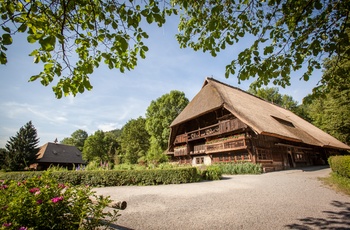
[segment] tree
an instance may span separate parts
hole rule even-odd
[[[61,141],[61,144],[71,145],[76,146],[81,152],[83,149],[85,140],[87,139],[88,135],[89,134],[85,131],[81,129],[79,129],[75,131],[71,134],[71,137],[65,138]]]
[[[122,132],[120,137],[121,151],[123,158],[123,162],[133,164],[138,163],[138,161],[144,159],[148,150],[150,145],[149,140],[150,136],[146,130],[145,127],[146,120],[140,116],[139,118],[130,120],[126,123],[122,129]]]
[[[300,70],[305,63],[307,68],[302,77],[306,82],[315,68],[320,70],[324,54],[330,56],[334,55],[342,59],[340,47],[343,42],[348,43],[350,39],[346,31],[350,24],[349,16],[350,0],[332,1],[321,0],[309,1],[305,0],[295,1],[291,0],[283,1],[270,0],[256,1],[237,0],[239,1],[175,0],[174,4],[178,5],[180,9],[184,11],[181,15],[177,39],[181,47],[190,47],[196,50],[201,50],[210,52],[212,56],[216,56],[219,52],[227,47],[237,43],[243,39],[251,39],[252,41],[246,48],[239,52],[237,57],[226,66],[226,78],[231,74],[237,74],[239,80],[244,80],[257,76],[257,86],[266,85],[271,81],[276,85],[284,87],[290,85],[290,75],[292,71]]]
[[[116,158],[119,148],[120,150],[120,145],[119,138],[121,134],[121,130],[117,129],[105,133],[104,141],[107,146],[107,154],[108,162],[110,162],[114,164],[117,163],[119,163]]]
[[[283,95],[279,93],[279,89],[275,87],[268,87],[256,89],[252,84],[248,91],[250,93],[264,99],[280,106],[289,110],[294,111],[296,110],[297,106],[297,102],[293,100],[292,96],[287,95]]]
[[[8,46],[12,44],[13,38],[17,33],[27,33],[27,42],[40,46],[29,54],[34,57],[34,63],[43,63],[43,71],[31,77],[30,81],[40,80],[42,84],[46,86],[53,82],[55,77],[59,79],[53,90],[58,98],[64,95],[81,93],[92,88],[89,77],[102,61],[110,68],[117,68],[122,72],[133,69],[136,65],[139,57],[144,58],[148,48],[143,42],[149,35],[141,28],[141,23],[144,19],[149,23],[156,23],[161,27],[165,22],[166,16],[181,12],[179,27],[180,33],[176,36],[181,48],[188,47],[206,52],[210,52],[212,56],[244,39],[253,41],[226,66],[226,78],[237,73],[237,78],[241,81],[257,76],[257,86],[266,85],[271,81],[276,85],[286,86],[290,84],[290,75],[292,71],[300,70],[305,63],[307,68],[302,77],[306,82],[314,69],[321,68],[321,59],[324,55],[341,57],[339,48],[341,44],[350,40],[346,30],[349,26],[349,10],[350,0],[336,1],[317,0],[283,1],[270,0],[252,1],[240,0],[236,1],[200,0],[170,0],[170,5],[165,1],[152,0],[142,1],[129,0],[122,3],[116,0],[100,1],[83,0],[75,1],[42,0],[22,1],[4,0],[0,2],[1,26],[3,33],[0,39],[0,64],[6,64],[7,60],[6,52]]]
[[[39,142],[39,138],[37,136],[37,132],[34,126],[30,120],[17,132],[15,136],[11,137],[7,142],[5,146],[7,151],[5,159],[6,165],[9,169],[13,171],[22,170],[29,166],[36,161],[36,155],[39,150],[37,146]]]
[[[324,70],[322,78],[323,84],[320,86],[315,88],[312,94],[304,98],[303,102],[303,106],[307,108],[308,115],[311,119],[312,123],[341,141],[348,144],[350,143],[350,80],[349,76],[350,66],[350,51],[349,53],[350,42],[349,41],[339,48],[345,50],[342,54],[344,58],[340,61],[335,57],[324,60]],[[350,31],[347,31],[349,35]],[[345,52],[346,49],[349,52]]]
[[[83,158],[88,161],[98,160],[102,162],[108,161],[108,143],[105,142],[105,133],[101,130],[97,130],[94,134],[89,136],[86,140],[83,149]]]
[[[158,1],[153,0],[136,2],[130,0],[123,3],[116,0],[101,1],[91,0],[63,1],[53,0],[41,0],[23,1],[4,0],[0,2],[1,26],[3,33],[0,39],[0,64],[6,64],[8,60],[6,55],[7,47],[12,44],[14,36],[19,33],[26,33],[28,43],[35,44],[35,48],[30,54],[34,59],[34,63],[43,65],[43,71],[31,77],[30,81],[40,80],[42,85],[46,86],[53,82],[55,77],[59,77],[57,84],[53,88],[56,97],[60,98],[64,95],[82,93],[85,89],[90,90],[92,89],[88,76],[99,66],[101,62],[106,64],[110,69],[115,68],[122,72],[133,69],[136,65],[139,57],[144,58],[148,48],[142,41],[148,38],[148,34],[141,28],[140,24],[142,20],[162,26],[165,21],[165,13],[171,14],[172,10],[161,10]]]
[[[169,93],[162,96],[156,100],[151,102],[146,112],[146,129],[149,134],[155,139],[152,143],[158,144],[163,151],[167,149],[168,145],[168,140],[170,133],[170,129],[169,127],[171,123],[180,113],[187,105],[189,102],[184,93],[176,90],[174,90]]]
[[[0,169],[6,169],[5,158],[7,155],[7,150],[4,148],[0,148]]]
[[[307,105],[309,117],[311,118],[313,124],[346,144],[350,144],[350,99],[349,95],[350,93],[350,89],[348,89],[340,92],[333,90],[327,93],[324,96],[315,98],[313,96],[311,103]]]
[[[313,89],[313,96],[319,97],[333,90],[339,91],[343,91],[343,92],[348,90],[350,86],[349,78],[350,68],[350,39],[349,39],[342,42],[339,47],[339,52],[342,58],[336,57],[328,58],[324,60],[323,65],[323,73],[321,81],[321,84]],[[346,28],[345,32],[348,36],[350,38],[350,28]]]

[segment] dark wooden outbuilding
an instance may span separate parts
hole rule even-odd
[[[237,161],[248,161],[262,164],[265,171],[279,170],[302,166],[325,164],[328,156],[341,153],[341,151],[350,150],[349,146],[341,142],[288,110],[250,94],[240,89],[223,83],[211,78],[207,78],[201,90],[171,124],[168,153],[174,161],[181,163],[188,163],[194,165],[209,165],[213,163]]]
[[[73,146],[49,142],[42,146],[41,146],[39,151],[37,155],[37,160],[36,164],[35,164],[30,167],[40,170],[44,170],[52,166],[58,166],[70,169],[72,169],[81,165],[85,164],[82,158],[82,153],[77,147]]]

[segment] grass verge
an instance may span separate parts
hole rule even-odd
[[[319,179],[325,184],[329,186],[333,189],[339,192],[341,192],[350,196],[350,178],[344,177],[341,176],[336,173],[332,172],[329,177]]]

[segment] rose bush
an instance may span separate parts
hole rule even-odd
[[[119,215],[116,209],[111,212],[106,212],[105,209],[111,201],[108,197],[98,196],[87,186],[71,186],[67,184],[60,184],[50,176],[50,172],[46,172],[41,176],[36,176],[24,181],[16,181],[12,180],[6,181],[0,181],[0,229],[13,229],[17,230],[42,229],[93,229],[105,227],[106,230],[110,223],[116,221]]]

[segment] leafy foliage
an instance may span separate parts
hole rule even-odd
[[[39,138],[37,136],[37,132],[34,126],[30,120],[17,132],[15,136],[11,137],[9,141],[7,141],[6,148],[5,164],[9,170],[23,170],[31,164],[35,162],[38,149]]]
[[[333,90],[329,93],[327,93],[322,97],[314,98],[311,103],[307,105],[308,110],[308,114],[312,121],[312,123],[324,131],[328,133],[344,143],[350,143],[350,116],[349,118],[350,110],[350,103],[349,90],[338,92]]]
[[[84,186],[78,187],[73,187],[67,184],[59,183],[53,178],[49,172],[45,172],[42,176],[36,176],[18,181],[13,180],[0,182],[0,208],[3,212],[0,212],[0,223],[3,229],[95,229],[108,226],[110,222],[116,221],[118,216],[117,211],[113,210],[113,213],[103,211],[111,201],[108,197],[98,196],[94,194],[89,187]],[[100,221],[105,219],[105,223]],[[94,204],[91,199],[95,200]]]
[[[350,43],[349,40],[343,43],[339,48],[342,52],[342,59],[335,57],[325,60],[324,65],[324,72],[322,78],[322,84],[314,89],[312,94],[304,98],[303,105],[308,113],[308,117],[311,119],[312,123],[341,141],[350,144],[350,138],[350,80],[349,76],[350,66]],[[347,33],[350,37],[350,30],[347,30]]]
[[[144,19],[148,24],[155,23],[161,27],[165,22],[165,15],[174,12],[170,10],[161,10],[158,1],[152,0],[137,3],[132,0],[123,2],[111,0],[105,1],[88,0],[68,1],[44,0],[20,1],[5,0],[0,2],[1,26],[3,33],[0,39],[0,64],[6,64],[8,60],[6,55],[7,47],[12,44],[14,36],[18,33],[26,33],[28,43],[34,44],[36,48],[30,54],[34,59],[34,64],[42,63],[43,69],[40,73],[31,77],[30,81],[40,80],[41,84],[46,86],[53,82],[55,77],[58,77],[58,82],[53,88],[56,97],[60,98],[64,95],[81,93],[92,88],[89,77],[100,64],[104,62],[110,69],[117,68],[122,73],[135,67],[139,57],[144,58],[148,49],[143,40],[148,38],[148,34],[141,28],[141,23]]]
[[[349,155],[347,156],[331,156],[328,160],[330,166],[333,172],[334,172],[343,177],[345,177],[350,178],[350,157]]]
[[[253,94],[268,101],[278,105],[287,109],[293,111],[297,108],[297,102],[293,100],[292,96],[280,94],[278,88],[276,87],[268,88],[270,87],[260,88],[258,89],[254,88],[254,84],[252,84],[249,89],[248,92]]]
[[[170,2],[153,0],[141,1],[130,0],[123,2],[114,0],[102,1],[89,0],[69,1],[43,0],[21,1],[4,0],[0,2],[1,28],[3,32],[0,38],[0,64],[7,64],[7,51],[17,33],[27,33],[27,42],[37,47],[30,53],[36,64],[41,63],[44,69],[38,74],[31,77],[30,81],[38,80],[46,86],[54,82],[53,90],[57,98],[70,94],[76,95],[92,88],[89,77],[102,62],[111,69],[116,68],[122,73],[135,68],[139,58],[144,58],[148,48],[143,41],[149,37],[142,26],[144,21],[150,24],[155,23],[160,27],[165,23],[166,16],[181,12],[180,21],[178,26],[180,33],[176,36],[181,48],[190,47],[196,51],[201,50],[208,52],[213,56],[242,40],[251,41],[226,67],[226,77],[236,74],[240,81],[257,76],[257,85],[266,85],[270,82],[284,87],[290,85],[290,76],[292,71],[300,70],[306,64],[306,69],[301,78],[307,81],[314,69],[321,69],[321,58],[325,56],[337,56],[340,62],[343,58],[340,44],[348,43],[350,39],[346,31],[349,27],[349,0],[337,1],[316,0],[312,1],[278,1],[274,0],[252,1],[240,0],[236,1],[202,0],[171,0]],[[338,81],[327,81],[328,85]],[[57,83],[53,80],[57,77]]]
[[[141,117],[129,120],[124,126],[120,137],[121,147],[121,153],[123,158],[123,162],[126,163],[133,164],[138,163],[139,160],[145,157],[150,145],[149,140],[150,137],[148,133],[145,128],[146,120]]]
[[[0,148],[0,169],[5,169],[6,167],[6,165],[5,158],[7,154],[7,150],[4,148]]]
[[[339,44],[338,48],[340,57],[337,56],[325,59],[323,63],[323,73],[320,85],[313,90],[314,97],[322,97],[323,95],[332,91],[342,92],[347,91],[349,98],[350,96],[349,90],[350,84],[349,80],[350,64],[350,27],[345,30],[345,36]]]
[[[97,130],[93,135],[91,135],[86,139],[84,143],[83,154],[83,158],[88,161],[91,161],[96,160],[100,162],[112,162],[114,161],[114,157],[119,146],[117,142],[117,137],[115,137],[113,133],[106,133],[101,130]]]
[[[151,102],[151,103],[147,109],[146,116],[146,129],[151,136],[155,139],[155,141],[163,151],[167,149],[168,145],[168,140],[170,133],[170,129],[169,127],[171,123],[180,113],[187,105],[189,102],[184,93],[173,89],[170,93],[162,95],[161,97]]]
[[[58,181],[60,183],[68,183],[72,185],[106,186],[142,185],[174,184],[196,182],[200,180],[202,173],[198,171],[195,167],[177,167],[179,168],[156,169],[146,169],[142,168],[139,170],[105,170],[83,171],[56,171],[51,173],[51,177]],[[28,178],[34,174],[41,175],[42,172],[21,172],[23,173],[14,172],[12,173],[6,173],[1,175],[1,178],[21,180]]]
[[[263,170],[261,164],[255,164],[248,162],[240,162],[236,163],[224,163],[216,164],[221,170],[223,174],[235,175],[238,174],[261,174]]]
[[[180,0],[174,0],[173,4],[179,7],[182,12],[179,27],[180,32],[176,37],[182,48],[187,47],[208,52],[213,56],[230,46],[236,44],[243,39],[251,40],[250,45],[243,49],[234,60],[226,66],[226,78],[231,74],[237,74],[239,80],[245,80],[251,77],[257,77],[257,86],[266,85],[270,82],[283,87],[290,85],[290,75],[292,71],[300,70],[306,63],[306,70],[301,78],[307,81],[313,70],[321,68],[321,58],[325,55],[336,55],[341,58],[339,44],[350,41],[344,29],[349,28],[349,0],[341,1],[324,1],[320,0],[312,1],[277,1],[273,0],[253,1],[240,0],[236,1]]]
[[[75,131],[71,134],[71,137],[64,138],[61,142],[61,144],[71,145],[76,146],[81,152],[83,149],[85,140],[87,139],[88,135],[89,134],[85,131],[81,129],[79,129]]]

